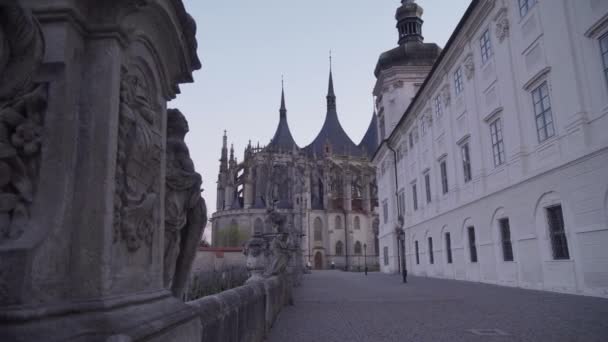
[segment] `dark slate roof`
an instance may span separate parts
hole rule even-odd
[[[419,65],[427,65],[431,66],[434,64],[441,52],[441,48],[436,43],[424,43],[411,41],[383,53],[380,56],[374,72],[375,76],[378,77],[381,71],[396,66],[403,66],[410,65],[414,66]]]
[[[327,97],[328,107],[325,121],[319,133],[312,143],[304,148],[307,153],[311,155],[316,155],[320,157],[324,155],[324,148],[327,141],[331,146],[332,150],[332,154],[343,155],[360,156],[362,153],[358,146],[351,140],[342,127],[338,119],[335,101],[336,100],[333,85],[333,78],[330,70],[328,93]]]
[[[359,146],[362,152],[370,156],[375,152],[378,146],[378,137],[377,116],[375,112],[374,112],[369,126]]]
[[[287,120],[287,112],[285,102],[284,90],[282,90],[281,101],[280,116],[280,120],[276,131],[271,141],[267,147],[275,149],[279,149],[283,151],[291,151],[295,148],[297,149],[299,148],[295,142],[290,131],[289,126]]]

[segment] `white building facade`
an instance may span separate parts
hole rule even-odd
[[[474,0],[412,100],[409,96],[391,111],[402,112],[394,128],[379,114],[379,124],[385,123],[385,139],[374,156],[373,163],[377,168],[380,208],[380,265],[383,272],[396,272],[401,267],[395,229],[403,216],[406,264],[409,274],[474,281],[536,289],[608,297],[608,124],[608,1],[586,0]],[[388,111],[384,100],[391,88],[386,75],[399,72],[400,65],[389,65],[379,73],[375,90],[378,106]],[[415,2],[404,0],[402,6],[423,14]],[[414,26],[414,34],[422,35],[419,28]]]

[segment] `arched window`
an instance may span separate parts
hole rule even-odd
[[[323,224],[320,218],[318,217],[317,217],[314,222],[314,240],[317,241],[322,241],[323,235],[322,230],[323,232]]]
[[[257,218],[254,223],[254,234],[259,234],[263,233],[264,229],[264,225],[262,220],[261,218]]]
[[[360,218],[357,216],[355,216],[354,221],[354,229],[359,230],[361,229],[360,224]]]
[[[335,247],[335,255],[339,256],[343,255],[343,243],[341,241],[337,241]]]
[[[335,219],[335,227],[333,228],[338,229],[342,229],[342,220],[341,216],[336,216]]]
[[[357,256],[358,255],[362,254],[362,247],[360,242],[358,240],[355,244],[354,248],[354,252]]]

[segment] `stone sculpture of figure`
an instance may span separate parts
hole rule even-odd
[[[269,253],[270,259],[267,267],[263,275],[267,277],[278,275],[284,273],[288,265],[290,257],[290,250],[288,242],[289,238],[289,234],[284,232],[277,234],[272,240],[269,245]]]
[[[189,151],[184,141],[185,136],[189,129],[187,121],[181,112],[175,109],[169,109],[167,115],[167,167],[165,201],[165,241],[164,264],[164,286],[172,291],[174,296],[180,297],[183,291],[207,221],[206,205],[201,195],[201,187],[202,183],[201,176],[195,172],[193,163],[189,155]]]
[[[267,241],[260,234],[256,234],[245,244],[244,253],[247,257],[246,262],[246,267],[250,273],[250,277],[247,281],[247,283],[264,279],[264,273],[267,267],[268,245]]]

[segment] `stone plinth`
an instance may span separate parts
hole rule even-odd
[[[0,46],[0,80],[0,255],[0,341],[78,340],[102,341],[129,337],[133,340],[189,340],[188,335],[201,334],[195,311],[173,296],[163,281],[165,241],[165,196],[167,129],[167,102],[179,92],[178,84],[192,81],[192,71],[201,67],[196,53],[195,26],[180,0],[139,0],[79,1],[11,0],[0,2]]]

